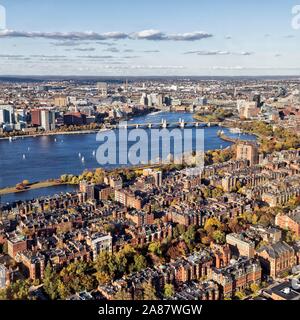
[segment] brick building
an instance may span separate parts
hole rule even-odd
[[[211,279],[218,283],[221,289],[221,293],[223,297],[232,297],[236,292],[245,290],[250,287],[250,285],[254,283],[259,284],[261,283],[262,273],[262,269],[259,261],[255,259],[250,259],[243,257],[237,260],[233,260],[230,265],[224,268],[219,269],[213,267]]]
[[[290,271],[296,263],[296,258],[294,249],[285,242],[276,242],[278,243],[265,245],[258,249],[257,252],[263,268],[271,277],[276,278],[286,272]]]
[[[12,258],[14,259],[19,252],[22,252],[27,250],[27,241],[26,237],[22,236],[23,235],[19,235],[10,238],[7,240],[8,248],[8,255]]]
[[[298,238],[300,235],[300,207],[297,208],[297,209],[288,213],[280,213],[276,216],[275,223],[278,226],[283,229],[288,229],[295,233],[295,234]]]

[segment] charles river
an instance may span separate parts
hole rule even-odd
[[[0,140],[0,188],[13,186],[26,179],[32,182],[42,181],[53,178],[57,178],[64,174],[73,174],[77,175],[81,173],[86,169],[93,169],[101,166],[97,162],[95,154],[100,144],[96,139],[96,133],[89,134],[59,135],[21,138],[12,141],[4,140]],[[74,191],[77,186],[58,186],[2,196],[0,201],[3,203],[21,200],[27,200],[42,196],[57,194],[61,192]],[[150,123],[160,123],[163,119],[169,122],[177,122],[180,118],[187,122],[194,122],[192,113],[177,113],[161,112],[135,118],[129,122],[137,124]],[[206,127],[204,130],[204,143],[206,151],[215,149],[226,148],[232,144],[221,140],[217,134],[219,130],[223,130],[227,136],[238,138],[237,134],[230,133],[228,129],[217,127]],[[240,139],[247,140],[255,140],[254,136],[244,134]]]

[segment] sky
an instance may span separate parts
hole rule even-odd
[[[116,0],[110,1],[94,0],[0,0],[0,4],[6,9],[6,22],[4,22],[4,10],[0,8],[0,75],[61,75],[128,76],[171,75],[186,76],[293,75],[300,75],[300,28],[295,28],[295,21],[300,23],[300,0],[150,0]],[[299,4],[299,20],[297,9],[291,10]]]

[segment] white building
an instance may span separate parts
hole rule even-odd
[[[55,128],[55,111],[49,110],[41,110],[41,127],[46,131],[54,130]]]
[[[0,105],[0,124],[13,124],[15,121],[14,107],[10,105]]]
[[[91,246],[93,253],[93,260],[95,260],[99,254],[103,252],[112,253],[112,236],[109,234],[105,234],[97,233],[95,234],[94,234],[90,237],[87,238],[87,244]]]

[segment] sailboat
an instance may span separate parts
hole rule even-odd
[[[94,158],[96,154],[96,153],[95,149],[92,154],[93,156]]]
[[[81,160],[82,162],[83,164],[85,162],[85,158],[83,156]]]
[[[23,160],[27,159],[26,158],[26,155],[24,153],[23,155]]]
[[[81,153],[78,154],[79,158],[81,158]]]

